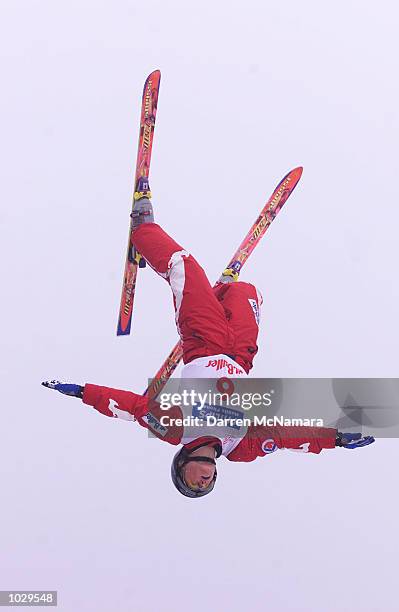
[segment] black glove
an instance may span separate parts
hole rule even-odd
[[[48,388],[56,390],[63,394],[75,397],[82,399],[84,387],[74,384],[66,383],[56,380],[42,382],[42,385]]]
[[[350,449],[359,448],[370,444],[376,441],[373,436],[364,436],[360,433],[347,433],[337,432],[336,441],[336,446],[339,446]]]

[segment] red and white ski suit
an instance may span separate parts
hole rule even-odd
[[[200,378],[245,377],[252,367],[252,361],[258,349],[257,342],[259,315],[262,299],[254,286],[243,282],[223,283],[213,290],[203,270],[193,257],[164,232],[158,225],[152,223],[139,226],[133,233],[134,244],[154,270],[169,282],[173,293],[177,327],[183,344],[183,360],[186,365],[181,376],[193,379]],[[319,453],[322,449],[335,447],[336,429],[316,427],[298,427],[253,425],[245,428],[240,436],[225,435],[221,432],[220,437],[204,438],[210,443],[221,444],[222,454],[232,461],[248,462],[271,453],[279,448],[289,448],[304,452]],[[175,445],[182,443],[189,448],[194,438],[187,438],[184,426],[175,422],[185,417],[180,406],[173,406],[165,410],[155,401],[131,392],[88,384],[84,387],[83,402],[92,406],[104,415],[137,421],[160,439]],[[195,443],[203,438],[196,436]]]
[[[179,445],[184,437],[184,425],[177,425],[176,420],[184,418],[180,406],[174,406],[165,410],[156,402],[138,394],[90,384],[85,384],[83,396],[83,402],[92,406],[104,415],[131,420],[136,420],[144,427],[160,439],[174,445]],[[252,425],[247,430],[243,438],[214,438],[214,441],[222,446],[222,454],[232,461],[249,462],[282,448],[293,449],[304,452],[318,453],[324,448],[334,448],[337,430],[333,428],[315,427],[274,426]],[[162,422],[170,423],[170,426],[163,426]],[[190,447],[190,441],[186,446]],[[200,435],[196,441],[200,440]]]
[[[262,298],[254,286],[244,282],[235,282],[218,285],[214,290],[211,286],[204,271],[195,259],[160,228],[157,224],[150,223],[139,226],[133,233],[133,243],[153,269],[169,283],[173,293],[176,323],[183,346],[183,363],[188,363],[199,357],[223,354],[228,355],[248,373],[252,366],[253,359],[258,349],[257,343],[259,315]]]

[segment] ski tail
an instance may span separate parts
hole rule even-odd
[[[237,278],[242,268],[255,248],[270,226],[272,222],[296,187],[302,175],[303,167],[297,167],[287,174],[279,183],[271,196],[262,209],[257,219],[231,259],[226,269],[215,285],[222,281],[223,277],[228,275]],[[182,357],[183,352],[180,340],[175,346],[153,379],[144,393],[151,399],[158,395],[163,388],[178,365]]]
[[[132,208],[134,208],[135,199],[144,195],[150,196],[149,177],[152,148],[156,116],[161,73],[157,69],[147,77],[144,85],[142,99],[139,136],[134,183],[134,191]],[[119,313],[117,331],[117,335],[130,335],[133,307],[137,276],[139,267],[144,267],[145,263],[141,256],[131,244],[131,238],[132,224],[130,224],[129,235]]]
[[[143,395],[147,395],[151,400],[160,393],[179,364],[183,354],[183,348],[180,339],[176,344],[163,364],[154,377]]]

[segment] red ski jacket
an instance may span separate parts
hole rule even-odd
[[[129,420],[136,420],[158,438],[174,445],[180,444],[184,435],[184,425],[175,424],[176,420],[182,419],[182,411],[178,405],[165,410],[156,402],[144,396],[131,392],[90,384],[86,384],[84,389],[83,402],[92,406],[104,415]],[[298,426],[276,426],[251,425],[242,438],[233,440],[221,437],[222,452],[230,461],[249,462],[283,448],[304,452],[319,453],[324,448],[334,448],[337,430],[333,428]],[[167,422],[168,426],[161,424]]]

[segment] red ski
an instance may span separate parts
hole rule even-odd
[[[272,195],[263,208],[257,219],[233,256],[224,272],[215,285],[216,286],[221,280],[223,276],[233,276],[236,281],[243,266],[252,252],[266,232],[272,222],[284,204],[295,188],[301,177],[303,169],[301,166],[293,170],[286,175],[277,186]],[[179,363],[182,357],[182,346],[180,340],[175,346],[153,379],[151,383],[145,392],[145,394],[152,398],[156,396],[162,390]]]
[[[161,74],[158,69],[149,75],[145,82],[142,99],[141,116],[138,148],[135,177],[133,202],[132,209],[134,209],[134,201],[143,196],[151,197],[149,182],[149,174],[153,139]],[[133,305],[138,268],[145,266],[145,261],[130,242],[132,227],[130,224],[129,238],[126,259],[117,331],[117,335],[126,335],[130,334]]]

